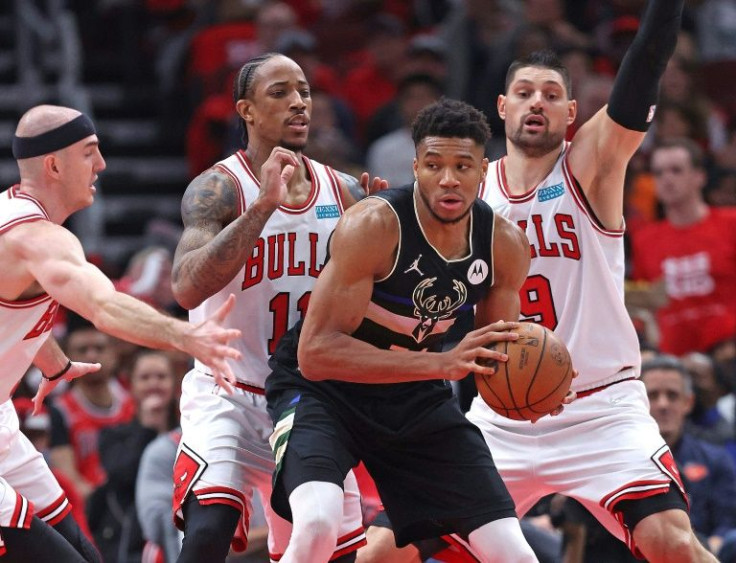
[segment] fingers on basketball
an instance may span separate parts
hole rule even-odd
[[[508,418],[516,420],[535,420],[554,411],[562,402],[569,390],[573,375],[572,363],[567,348],[553,332],[538,324],[520,322],[520,328],[515,330],[519,335],[518,340],[492,343],[488,346],[508,355],[508,362],[497,362],[497,372],[489,376],[479,374],[475,375],[478,392],[487,404],[496,412]],[[479,358],[477,363],[484,363],[485,359]]]

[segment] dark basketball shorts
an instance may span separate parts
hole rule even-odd
[[[453,532],[465,537],[480,526],[497,519],[516,516],[514,504],[495,467],[490,453],[480,432],[461,412],[455,399],[449,396],[428,405],[396,404],[381,398],[366,396],[350,401],[336,400],[313,389],[303,387],[298,389],[281,390],[269,396],[269,408],[276,424],[272,442],[276,460],[272,501],[273,509],[284,518],[291,519],[287,498],[296,487],[309,481],[326,481],[341,486],[348,471],[362,460],[375,482],[396,536],[397,545],[402,546],[421,539],[432,538]]]

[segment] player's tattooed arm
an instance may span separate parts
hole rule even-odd
[[[335,171],[343,186],[343,193],[344,195],[346,190],[352,198],[351,204],[353,200],[357,202],[366,196],[367,194],[364,188],[360,183],[358,179],[351,175],[340,171]]]
[[[191,309],[223,288],[235,277],[247,259],[270,214],[264,213],[260,208],[253,206],[238,216],[238,190],[230,176],[215,168],[204,173],[191,182],[183,197],[181,208],[184,231],[176,250],[172,272],[172,285],[176,299],[184,308]]]

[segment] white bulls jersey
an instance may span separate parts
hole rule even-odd
[[[242,352],[242,361],[230,363],[239,382],[262,388],[270,371],[267,362],[280,338],[305,312],[313,286],[325,262],[328,239],[344,209],[337,177],[332,169],[302,156],[312,180],[312,189],[306,201],[298,208],[281,205],[269,218],[254,248],[251,256],[235,278],[220,291],[190,312],[190,320],[195,323],[202,321],[217,310],[231,293],[237,297],[235,308],[226,321],[229,327],[240,329],[243,336],[229,344]],[[239,151],[216,165],[231,177],[238,188],[241,214],[256,198],[261,187],[243,151]],[[204,365],[196,364],[201,371],[212,373]]]
[[[505,179],[504,158],[491,163],[479,195],[498,212],[516,223],[524,230],[530,242],[532,258],[528,277],[521,291],[521,319],[537,322],[555,331],[567,345],[579,375],[573,382],[575,392],[591,389],[619,380],[638,376],[640,363],[639,345],[633,325],[625,308],[623,299],[624,265],[623,230],[605,230],[592,213],[585,197],[569,171],[567,157],[567,143],[549,175],[533,189],[522,195],[511,195]]]
[[[15,387],[30,366],[37,352],[50,334],[58,304],[46,293],[30,299],[11,301],[0,299],[0,365],[2,369],[0,380],[0,403],[9,399]],[[0,236],[19,224],[41,220],[49,220],[48,215],[39,202],[29,196],[18,191],[17,185],[0,194]]]

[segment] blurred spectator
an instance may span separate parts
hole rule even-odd
[[[699,76],[697,63],[682,56],[675,55],[669,62],[661,81],[660,96],[661,103],[671,103],[683,105],[705,129],[705,134],[708,149],[714,151],[720,150],[727,143],[726,122],[726,116],[705,95],[702,89],[702,80]]]
[[[736,60],[736,4],[731,0],[705,0],[698,9],[697,16],[697,34],[701,60],[707,62],[730,60]]]
[[[682,476],[687,484],[687,489],[690,500],[690,518],[694,529],[713,553],[718,554],[725,536],[736,529],[736,471],[732,460],[723,448],[701,441],[686,430],[685,421],[693,405],[693,391],[690,376],[682,363],[676,358],[669,356],[660,356],[642,365],[641,378],[647,390],[653,418],[657,421],[662,435],[670,448]]]
[[[652,154],[651,167],[655,179],[658,196],[664,210],[665,220],[646,226],[634,233],[632,244],[633,262],[633,278],[649,281],[664,279],[669,303],[658,311],[657,317],[661,334],[660,348],[663,352],[681,355],[691,351],[706,352],[724,340],[732,339],[736,333],[736,295],[733,290],[736,285],[736,209],[711,208],[704,202],[702,190],[706,182],[702,152],[691,140],[675,139],[658,146]]]
[[[413,117],[407,122],[400,107],[401,90],[402,84],[407,78],[418,75],[424,75],[432,79],[440,93],[444,92],[447,73],[446,56],[446,46],[443,40],[438,37],[426,34],[413,37],[407,47],[405,62],[397,88],[397,93],[395,97],[376,111],[366,125],[364,137],[364,147],[368,147],[378,139],[400,128],[411,124]]]
[[[88,510],[96,540],[105,561],[123,563],[140,561],[144,543],[135,508],[135,488],[139,462],[144,449],[157,436],[173,429],[178,423],[176,399],[174,395],[175,379],[171,362],[163,351],[141,350],[135,360],[131,374],[131,393],[136,405],[136,417],[130,422],[101,429],[99,437],[100,459],[108,480],[90,498]]]
[[[408,75],[400,82],[397,99],[398,109],[402,123],[400,128],[379,138],[369,147],[366,160],[366,167],[371,176],[378,176],[388,181],[390,186],[396,187],[414,182],[414,174],[411,164],[416,155],[415,145],[411,134],[411,125],[419,111],[428,105],[439,99],[442,94],[441,84],[431,76],[423,74]]]
[[[343,86],[343,97],[352,109],[356,117],[361,137],[366,123],[378,108],[392,100],[396,93],[396,85],[399,80],[405,57],[405,29],[400,20],[384,14],[375,17],[370,25],[371,33],[369,41],[363,54],[363,61],[347,73]]]
[[[311,158],[336,169],[360,176],[362,170],[358,169],[358,150],[345,130],[341,125],[340,110],[344,108],[339,101],[323,91],[313,89],[311,93],[312,103],[312,110],[310,118],[309,143],[304,153]]]
[[[691,352],[680,359],[691,377],[695,400],[689,418],[693,422],[692,431],[696,436],[712,443],[726,445],[733,441],[735,435],[734,416],[731,390],[720,369],[711,356],[697,352]]]
[[[172,479],[172,470],[181,436],[180,427],[167,433],[158,435],[144,450],[139,465],[135,488],[135,506],[143,537],[146,542],[144,549],[144,561],[154,561],[158,563],[175,563],[181,548],[182,535],[172,521],[173,486]]]
[[[337,73],[328,65],[322,62],[317,50],[317,44],[315,36],[306,30],[294,29],[281,32],[273,50],[292,58],[303,70],[306,78],[312,88],[322,90],[333,96],[339,95],[341,87]]]
[[[150,246],[138,251],[130,260],[123,276],[115,283],[118,290],[140,299],[157,309],[169,312],[174,312],[177,306],[171,287],[171,278],[172,256],[171,252],[165,248],[157,246]]]
[[[34,413],[34,405],[30,398],[13,398],[13,404],[18,415],[20,431],[26,436],[33,445],[48,461],[50,440],[51,418],[46,408],[42,407],[39,412]],[[94,541],[88,523],[85,511],[85,502],[72,481],[58,467],[50,466],[51,471],[66,495],[72,509],[71,514],[84,534],[90,541]]]
[[[130,421],[135,414],[135,404],[132,398],[114,377],[117,363],[110,337],[96,329],[92,323],[68,311],[68,328],[64,349],[71,360],[101,364],[101,369],[74,381],[71,389],[58,396],[49,407],[52,421],[50,460],[53,466],[62,470],[73,482],[85,500],[95,488],[104,483],[106,476],[99,459],[98,438],[100,429]]]

